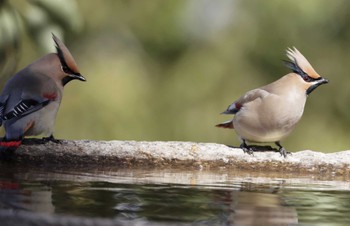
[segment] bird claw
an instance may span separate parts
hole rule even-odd
[[[51,135],[52,136],[40,138],[26,138],[22,140],[22,144],[29,145],[42,145],[47,143],[48,142],[53,142],[57,144],[59,144],[63,141],[56,139]]]
[[[50,137],[43,137],[42,139],[45,143],[48,142],[52,142],[58,144],[62,143],[61,142],[60,140],[56,139],[55,138],[53,135],[48,136]]]
[[[243,152],[248,154],[249,155],[255,156],[254,155],[254,150],[252,148],[246,147],[242,147],[240,148],[244,151]]]
[[[251,145],[247,145],[246,142],[242,142],[244,143],[241,143],[240,147],[243,151],[243,152],[254,156],[254,152],[258,151],[262,152],[266,151],[270,151],[279,152],[281,156],[283,156],[285,159],[289,153],[291,155],[292,153],[287,151],[284,147],[281,146],[279,142],[275,142],[277,143],[275,144],[279,146],[279,149],[274,148],[270,146]]]
[[[285,159],[289,153],[290,156],[291,154],[292,156],[292,153],[287,151],[286,150],[286,149],[282,147],[282,148],[279,149],[279,151],[280,155],[284,157]]]
[[[247,145],[245,144],[247,143],[242,143],[240,146],[240,147],[243,151],[243,152],[248,154],[254,156],[254,148]]]

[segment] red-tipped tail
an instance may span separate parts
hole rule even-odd
[[[0,151],[7,150],[15,150],[21,145],[22,141],[23,140],[15,140],[9,141],[4,140],[0,141]]]
[[[215,125],[217,127],[225,128],[230,129],[234,129],[233,123],[231,119],[230,121],[228,121]]]

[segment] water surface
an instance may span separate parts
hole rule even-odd
[[[350,225],[350,184],[347,178],[334,178],[312,177],[308,175],[249,173],[223,169],[214,171],[201,170],[161,169],[118,169],[118,167],[103,169],[74,168],[54,166],[16,166],[0,163],[0,211],[13,211],[21,213],[30,213],[33,219],[44,216],[53,216],[60,219],[68,217],[76,217],[77,221],[84,220],[98,219],[104,222],[121,222],[125,225],[298,225]]]

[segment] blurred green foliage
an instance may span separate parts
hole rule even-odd
[[[331,84],[322,86],[310,95],[303,117],[296,129],[283,143],[289,151],[309,149],[331,152],[349,148],[348,132],[350,125],[350,90],[347,86],[350,81],[347,70],[347,64],[350,59],[350,0],[313,0],[303,1],[285,0],[251,1],[237,0],[212,1],[208,0],[146,1],[129,0],[77,1],[34,0],[30,1],[16,0],[0,4],[0,36],[1,56],[7,56],[3,51],[15,46],[18,51],[8,51],[20,57],[16,62],[18,70],[45,53],[48,46],[54,50],[50,32],[65,34],[65,42],[75,57],[82,73],[88,79],[87,83],[73,82],[66,86],[65,95],[56,123],[56,134],[58,138],[76,139],[177,140],[221,143],[235,145],[240,144],[233,131],[214,128],[215,123],[228,120],[230,116],[218,115],[231,103],[246,91],[269,83],[289,72],[282,62],[286,47],[295,46],[307,57],[319,74],[329,79]],[[6,13],[20,21],[24,29],[8,23],[4,31],[4,17]],[[1,71],[4,60],[8,61],[8,57],[1,57]]]

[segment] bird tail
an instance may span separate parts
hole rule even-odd
[[[225,128],[230,129],[234,129],[233,122],[231,119],[230,121],[228,121],[215,125],[217,127]]]
[[[19,140],[6,140],[6,138],[5,138],[0,141],[0,152],[7,151],[14,151],[21,145],[22,141],[21,139]]]

